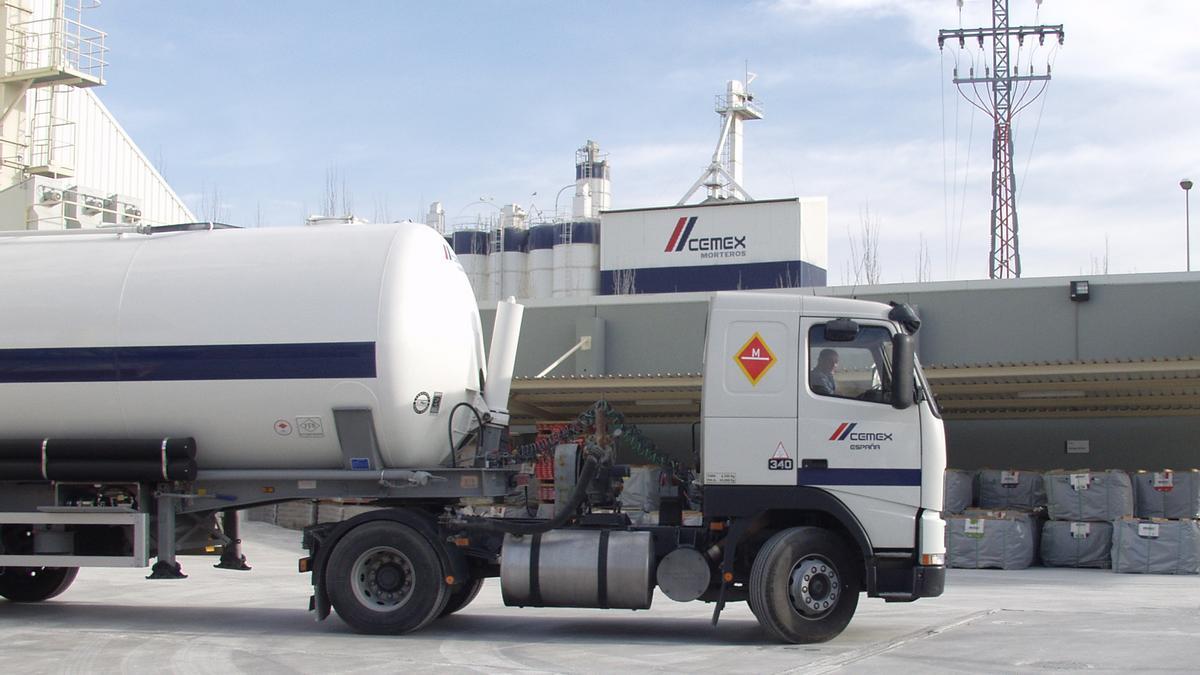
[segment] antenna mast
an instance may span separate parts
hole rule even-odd
[[[983,77],[978,77],[971,66],[968,77],[960,77],[956,66],[953,81],[966,100],[990,116],[994,121],[992,188],[990,278],[1017,278],[1021,276],[1013,151],[1012,124],[1014,116],[1039,97],[1051,78],[1049,62],[1044,74],[1034,74],[1031,62],[1027,74],[1021,74],[1015,65],[1010,64],[1010,39],[1015,36],[1019,46],[1023,46],[1025,37],[1036,37],[1042,46],[1047,35],[1056,36],[1061,46],[1064,38],[1063,24],[1009,27],[1008,0],[992,0],[992,28],[952,29],[939,29],[938,42],[940,50],[947,39],[958,40],[960,50],[965,48],[967,38],[976,39],[981,51],[986,38],[991,38],[992,66],[990,72],[985,64]],[[988,101],[978,92],[977,85],[991,86],[991,97]],[[1040,88],[1030,94],[1032,82],[1041,82]],[[957,0],[961,12],[963,0]]]

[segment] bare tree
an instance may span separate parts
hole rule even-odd
[[[222,199],[218,187],[214,185],[210,187],[206,186],[202,183],[200,205],[197,215],[205,222],[226,222],[229,218],[229,211],[227,206],[222,203]]]
[[[931,281],[932,269],[928,244],[922,232],[919,236],[919,246],[916,259],[916,281],[918,283]]]
[[[776,284],[776,288],[796,288],[802,286],[802,276],[798,271],[794,276],[790,266],[784,269],[784,273],[777,275]]]
[[[154,160],[152,162],[153,166],[164,180],[166,180],[166,164],[162,146],[160,144],[156,149]]]
[[[351,216],[353,211],[352,200],[344,175],[340,172],[336,166],[331,166],[326,171],[324,198],[322,202],[325,216]]]
[[[387,195],[378,195],[374,201],[374,209],[372,221],[376,223],[392,222],[391,221],[388,199]],[[418,221],[423,219],[417,218]]]
[[[847,267],[852,277],[854,285],[864,284],[871,285],[878,284],[881,277],[881,265],[878,252],[879,234],[881,222],[877,216],[872,216],[868,202],[860,211],[859,220],[860,228],[857,234],[848,232],[851,262]]]
[[[1098,259],[1094,256],[1091,257],[1091,273],[1106,275],[1109,273],[1109,236],[1106,232],[1105,236],[1104,253],[1102,258]]]
[[[636,271],[631,269],[626,269],[622,270],[616,270],[613,275],[613,291],[615,295],[631,295],[637,293],[636,286]]]

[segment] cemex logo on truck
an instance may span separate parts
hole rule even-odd
[[[689,217],[684,216],[678,220],[664,250],[666,253],[679,252],[686,250],[700,253],[700,258],[744,257],[746,253],[746,236],[738,236],[730,235],[707,237],[692,237],[693,229],[699,217],[694,216]]]
[[[837,442],[850,441],[852,450],[877,450],[882,448],[877,444],[860,444],[864,441],[893,441],[893,433],[869,432],[854,432],[858,422],[842,422],[828,440]]]

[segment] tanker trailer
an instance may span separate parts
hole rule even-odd
[[[144,566],[157,554],[154,577],[182,577],[174,554],[216,540],[226,543],[223,565],[245,568],[237,547],[236,517],[227,517],[223,536],[203,520],[244,506],[300,498],[404,495],[420,498],[485,496],[503,489],[501,471],[452,468],[448,420],[455,407],[470,407],[477,415],[459,415],[462,429],[493,417],[483,398],[487,369],[475,300],[457,259],[442,237],[424,225],[406,224],[264,229],[120,228],[107,231],[32,232],[0,237],[0,457],[0,595],[16,600],[40,600],[64,591],[80,566]],[[493,396],[507,397],[498,377],[492,379]],[[192,533],[187,541],[176,541],[176,530]],[[511,372],[512,356],[500,362]]]
[[[672,485],[701,513],[697,523],[663,511],[656,525],[634,524],[615,499],[623,469],[614,462],[615,439],[645,441],[604,399],[589,406],[554,435],[522,445],[508,437],[508,397],[523,308],[510,301],[499,304],[486,363],[478,314],[465,274],[443,239],[422,224],[294,229],[0,237],[0,309],[9,320],[0,336],[0,593],[14,601],[40,601],[60,593],[85,566],[145,566],[156,556],[151,578],[182,578],[175,556],[204,518],[224,516],[222,567],[247,569],[238,549],[236,509],[294,499],[357,497],[382,507],[343,522],[306,527],[300,570],[311,574],[311,608],[321,620],[333,612],[360,633],[406,634],[469,605],[487,578],[498,577],[506,605],[649,609],[657,587],[672,600],[712,602],[714,626],[726,602],[747,601],[768,635],[785,642],[820,642],[837,636],[852,618],[861,594],[899,603],[942,593],[945,529],[939,517],[945,449],[941,418],[914,356],[915,313],[906,306],[768,293],[716,293],[706,321],[699,464],[663,463]],[[547,456],[560,470],[553,515],[510,519],[475,513],[473,505],[501,503],[517,475]],[[804,376],[821,350],[838,350],[859,371],[834,394],[813,390]]]

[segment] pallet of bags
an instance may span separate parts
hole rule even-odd
[[[1080,469],[1051,471],[1044,474],[1045,489],[1049,516],[1052,520],[1107,522],[1134,515],[1132,482],[1128,474],[1120,470],[1094,471]]]
[[[981,507],[972,507],[964,511],[963,515],[971,517],[997,517],[1002,518],[1009,517],[1018,518],[1023,516],[1027,518],[1032,528],[1032,533],[1034,552],[1031,564],[1035,565],[1039,563],[1040,557],[1041,531],[1047,517],[1045,509],[1040,507],[1032,509],[1021,508],[999,509],[985,509]]]
[[[1053,521],[1043,523],[1041,534],[1040,559],[1046,567],[1109,568],[1111,558],[1113,527],[1110,522]]]
[[[947,516],[946,532],[948,565],[955,568],[979,569],[992,568],[1011,570],[1028,568],[1035,560],[1035,539],[1036,522],[1030,513],[1021,511],[995,511],[991,512]]]
[[[1035,509],[1046,505],[1046,497],[1042,476],[1039,472],[1020,470],[1008,470],[984,469],[978,473],[978,507],[989,509]]]
[[[1142,518],[1195,519],[1200,518],[1200,469],[1177,471],[1168,469],[1160,471],[1138,471],[1133,477],[1135,492],[1135,516]]]
[[[1121,573],[1179,574],[1200,574],[1200,520],[1180,520],[1123,518],[1113,523],[1113,543],[1111,551],[1112,566],[1115,571]]]
[[[974,472],[947,468],[944,475],[944,489],[943,512],[953,514],[962,513],[974,505],[974,492],[975,476]]]

